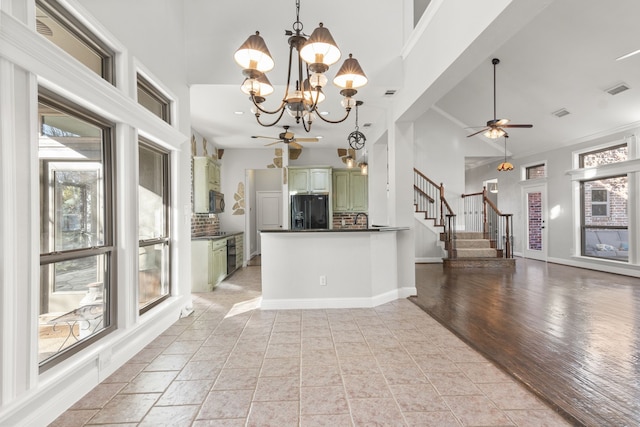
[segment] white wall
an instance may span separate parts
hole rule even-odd
[[[523,250],[525,213],[521,192],[524,183],[522,170],[524,166],[546,163],[547,179],[535,180],[547,185],[547,237],[548,259],[554,262],[588,268],[640,276],[640,266],[579,256],[580,252],[578,229],[576,223],[580,214],[579,202],[572,178],[567,172],[577,167],[573,164],[574,152],[581,152],[605,145],[620,143],[631,134],[640,135],[640,129],[631,129],[626,131],[554,150],[520,158],[508,159],[514,166],[514,171],[498,173],[498,201],[501,212],[514,214],[514,251],[521,254]],[[466,180],[467,189],[480,187],[483,181],[496,175],[496,168],[499,162],[478,167],[467,171]],[[640,223],[640,210],[636,204],[629,206],[630,225]],[[637,148],[630,148],[631,155],[636,152]]]

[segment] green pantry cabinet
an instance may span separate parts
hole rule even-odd
[[[368,208],[368,176],[361,174],[359,169],[355,170],[333,170],[333,212],[367,212]]]

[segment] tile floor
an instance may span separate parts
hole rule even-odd
[[[194,294],[194,314],[179,321],[51,424],[55,427],[103,425],[122,426],[385,426],[561,426],[568,424],[552,410],[405,298],[371,309],[350,309],[263,311],[254,307],[260,294],[260,267],[253,266],[237,271],[210,294]]]

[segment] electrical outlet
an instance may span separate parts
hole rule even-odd
[[[323,276],[320,276],[320,286],[326,286],[327,284],[326,276],[325,275],[321,275]]]
[[[344,228],[345,224],[345,220],[343,217],[341,220],[341,224]]]

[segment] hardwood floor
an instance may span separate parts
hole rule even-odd
[[[443,269],[441,264],[416,264],[417,297],[411,298],[423,309],[553,406],[574,424],[590,426],[625,426],[640,425],[640,279],[518,258],[515,270],[505,271],[498,269]]]

